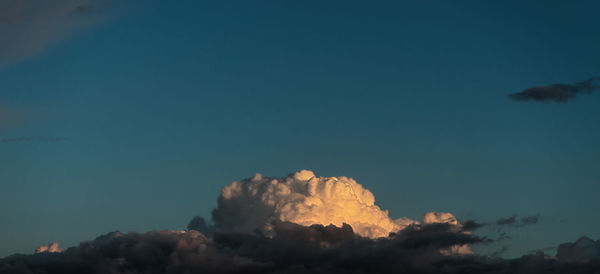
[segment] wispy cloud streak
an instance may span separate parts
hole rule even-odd
[[[108,6],[108,1],[88,0],[55,0],[51,1],[37,0],[1,0],[0,5],[0,35],[2,39],[0,45],[0,66],[19,62],[37,55],[44,51],[48,46],[66,37],[74,31],[89,26],[96,24],[101,21],[101,11]]]

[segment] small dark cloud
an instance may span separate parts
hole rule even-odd
[[[519,220],[517,214],[515,214],[509,217],[500,218],[496,221],[496,225],[503,226],[507,226],[522,227],[531,225],[536,224],[538,223],[540,218],[540,214],[537,214],[529,216],[523,217]]]
[[[536,215],[529,216],[521,218],[521,225],[524,226],[530,225],[538,223],[540,216],[540,214],[536,214]]]
[[[16,63],[39,54],[45,50],[48,46],[68,36],[76,30],[99,23],[103,17],[100,12],[108,6],[107,1],[91,0],[55,0],[51,1],[35,0],[2,0],[0,4],[0,36],[3,40],[0,44],[0,66],[5,64]]]
[[[496,224],[499,225],[511,225],[516,223],[517,214],[516,216],[516,214],[510,217],[502,218],[501,218],[496,221]]]
[[[591,93],[600,89],[600,85],[594,83],[595,81],[600,80],[600,77],[592,77],[590,79],[573,84],[563,84],[561,83],[544,86],[533,87],[517,93],[510,94],[509,98],[516,101],[526,101],[549,102],[565,103],[573,99],[578,95],[582,93]]]
[[[473,231],[478,229],[488,224],[484,223],[479,223],[473,220],[468,220],[463,223],[463,228],[461,228],[465,231]]]

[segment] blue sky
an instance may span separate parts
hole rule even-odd
[[[152,229],[183,228],[194,214],[208,217],[224,184],[260,173],[277,178],[301,169],[312,169],[318,176],[351,176],[375,194],[377,204],[390,211],[390,216],[418,218],[426,211],[449,211],[461,218],[491,222],[504,216],[541,214],[540,224],[509,231],[508,256],[555,245],[585,235],[597,239],[600,184],[600,94],[583,95],[565,104],[510,101],[506,95],[534,86],[581,81],[600,74],[600,29],[597,14],[600,4],[594,1],[504,1],[500,2],[462,1],[377,1],[300,1],[229,2],[179,1],[175,4],[159,1],[137,1],[126,4],[116,3],[82,14],[94,20],[56,21],[45,29],[22,28],[40,40],[6,39],[15,46],[0,47],[0,104],[7,122],[0,121],[0,243],[0,255],[32,251],[37,246],[54,240],[67,247],[109,231],[147,231]],[[0,31],[19,33],[21,24],[3,26]],[[36,43],[41,47],[27,47],[25,43]]]

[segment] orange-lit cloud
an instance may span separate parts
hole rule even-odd
[[[59,253],[65,251],[61,248],[60,248],[58,243],[54,242],[47,245],[43,245],[38,247],[35,251],[36,255],[38,253],[42,253],[46,252],[51,253]]]
[[[268,233],[271,231],[270,224],[274,221],[290,222],[306,226],[314,224],[341,226],[345,223],[350,225],[358,235],[371,238],[386,237],[391,233],[401,230],[412,224],[417,224],[421,222],[407,218],[391,219],[388,215],[388,211],[382,209],[375,204],[375,198],[373,194],[353,179],[344,176],[336,177],[318,177],[311,171],[303,170],[282,178],[269,178],[258,174],[253,177],[240,181],[235,181],[224,187],[218,201],[218,206],[213,212],[213,217],[218,229],[241,232],[251,232],[258,228]],[[426,213],[421,221],[426,224],[435,223],[446,223],[458,225],[458,221],[451,213]]]

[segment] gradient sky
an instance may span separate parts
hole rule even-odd
[[[154,229],[182,229],[195,214],[209,217],[222,186],[258,173],[277,178],[302,169],[311,169],[319,176],[350,176],[375,194],[376,204],[389,211],[392,218],[405,216],[417,219],[426,211],[448,211],[461,218],[489,222],[514,214],[526,216],[540,213],[539,224],[506,231],[513,238],[495,246],[509,245],[508,257],[588,236],[600,239],[600,201],[600,94],[583,95],[567,104],[510,101],[507,95],[530,87],[558,83],[572,83],[600,75],[600,3],[596,1],[452,1],[345,1],[176,1],[137,1],[126,4],[115,3],[82,15],[95,18],[71,28],[67,23],[55,24],[55,32],[37,31],[39,47],[26,47],[21,40],[2,39],[17,46],[0,48],[0,112],[0,257],[17,252],[32,253],[36,246],[57,240],[65,248],[110,231],[146,231]]]

